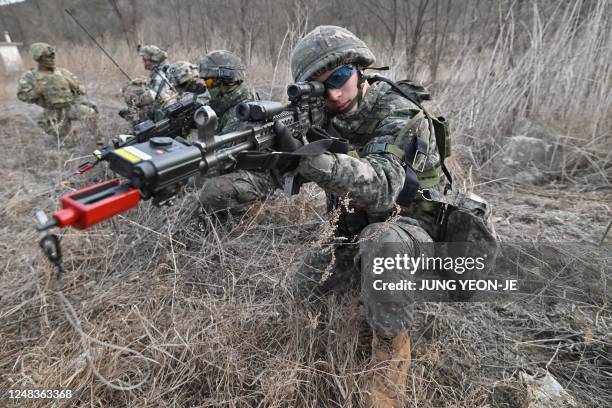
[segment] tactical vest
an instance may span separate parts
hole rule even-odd
[[[42,97],[46,108],[63,108],[67,107],[73,103],[75,99],[71,87],[70,81],[56,69],[53,73],[47,73],[34,70],[34,78],[38,86],[42,91]]]
[[[402,191],[397,202],[401,204],[403,194],[410,200],[414,197],[413,190],[417,184],[421,199],[431,204],[436,210],[435,222],[437,226],[432,237],[437,242],[457,242],[465,244],[453,248],[452,254],[444,252],[449,248],[443,249],[441,255],[466,256],[473,253],[475,247],[479,248],[481,254],[488,256],[487,267],[491,269],[497,249],[496,235],[491,220],[491,209],[488,203],[476,194],[452,190],[452,178],[444,163],[451,153],[451,144],[448,123],[444,117],[432,115],[424,109],[421,102],[431,99],[431,95],[421,86],[406,80],[395,83],[383,77],[375,76],[375,80],[382,80],[390,84],[394,90],[416,104],[421,110],[404,126],[393,145],[387,148],[388,152],[403,157],[404,162],[411,164],[417,179],[410,180],[410,173],[407,168],[405,188],[407,184],[413,183],[408,192]],[[403,137],[422,117],[426,117],[435,136],[441,165],[427,172],[419,172],[420,155],[427,155],[428,140],[406,141]],[[474,293],[469,291],[452,291],[451,298],[457,301],[467,301]],[[441,167],[449,183],[444,189],[431,188],[438,184],[438,172]],[[442,271],[442,277],[456,279],[457,275],[448,271]],[[472,243],[472,248],[466,243]]]
[[[348,153],[356,157],[363,157],[369,154],[385,152],[394,156],[404,163],[406,174],[405,184],[397,202],[401,205],[410,205],[419,190],[437,187],[443,179],[442,172],[445,176],[449,184],[448,189],[452,183],[452,177],[444,163],[445,159],[450,156],[451,149],[450,134],[448,123],[444,117],[431,115],[423,106],[421,102],[432,99],[430,93],[423,87],[409,80],[403,80],[396,83],[381,75],[374,75],[367,78],[369,84],[381,81],[390,85],[393,91],[409,100],[420,109],[402,128],[393,143],[379,143],[369,144],[359,151]],[[430,152],[430,136],[434,134],[440,160],[432,169],[424,170]],[[428,121],[429,132],[412,138],[408,137],[409,132],[423,117]]]

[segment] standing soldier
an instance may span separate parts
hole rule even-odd
[[[72,128],[72,120],[86,120],[92,132],[97,133],[97,108],[93,103],[82,101],[81,97],[85,95],[84,87],[76,77],[66,69],[55,67],[55,48],[45,43],[33,43],[29,51],[31,58],[38,63],[38,68],[30,70],[23,74],[19,81],[17,92],[18,99],[24,102],[38,105],[44,109],[43,113],[37,118],[37,123],[47,134],[62,138],[71,135],[73,144],[75,132]]]
[[[210,99],[210,95],[203,79],[200,78],[198,68],[196,65],[186,61],[180,61],[170,64],[167,70],[167,76],[170,82],[176,89],[180,97],[184,93],[192,93],[197,95],[197,101],[203,105],[207,105]]]
[[[204,79],[210,94],[209,106],[214,110],[218,118],[216,133],[220,134],[243,129],[247,126],[246,122],[239,120],[236,113],[236,108],[239,103],[248,100],[253,100],[253,95],[245,81],[245,68],[238,56],[228,51],[220,50],[211,52],[204,57],[199,65],[200,77]],[[256,213],[258,206],[251,207],[254,202],[265,199],[279,184],[269,171],[257,171],[239,170],[230,173],[207,179],[200,191],[198,204],[205,213],[215,213],[230,209],[233,214],[243,214],[250,206]]]

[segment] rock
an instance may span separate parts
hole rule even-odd
[[[578,407],[577,401],[570,395],[548,371],[541,370],[532,376],[524,372],[520,374],[522,381],[526,384],[527,390],[527,403],[526,408],[569,408]]]
[[[509,178],[518,183],[525,184],[539,185],[545,183],[546,179],[545,175],[537,169],[534,169],[530,171],[521,171],[514,174]]]
[[[516,182],[530,184],[539,184],[547,180],[545,175],[560,172],[563,161],[562,154],[562,149],[560,144],[561,136],[555,131],[542,125],[526,119],[522,119],[517,122],[512,131],[513,135],[502,148],[498,177],[507,177]]]

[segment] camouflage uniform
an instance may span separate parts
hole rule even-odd
[[[203,105],[207,105],[210,100],[210,95],[206,86],[203,80],[199,78],[199,72],[197,66],[186,61],[180,61],[169,65],[167,72],[167,77],[179,94],[179,96],[186,92],[196,94],[198,102]]]
[[[89,102],[82,101],[81,98],[85,93],[84,87],[76,77],[67,70],[55,66],[55,49],[50,45],[43,43],[34,43],[30,48],[30,56],[39,63],[39,67],[26,72],[21,77],[18,84],[17,95],[18,99],[24,102],[38,105],[44,109],[42,114],[37,118],[37,124],[49,135],[65,137],[71,133],[73,120],[84,120],[92,132],[97,132],[97,109],[95,105]]]
[[[130,80],[125,86],[120,89],[127,107],[119,111],[119,116],[129,122],[132,127],[150,118],[152,109],[154,104],[154,92],[147,87],[148,79],[141,77]]]
[[[167,77],[167,72],[169,65],[167,61],[167,53],[154,45],[148,45],[139,47],[139,54],[142,58],[146,69],[150,70],[147,87],[153,91],[155,100],[159,106],[166,104],[170,99],[175,98],[177,93],[170,82]]]
[[[363,42],[346,29],[333,26],[319,26],[304,37],[296,46],[291,57],[291,67],[295,82],[318,78],[339,66],[350,64],[358,68],[356,110],[329,116],[324,128],[332,135],[347,138],[359,154],[326,154],[301,158],[296,171],[307,180],[315,182],[327,193],[328,207],[338,219],[334,236],[330,243],[309,253],[290,283],[294,293],[308,297],[312,294],[360,286],[360,299],[366,310],[368,323],[373,329],[372,352],[372,371],[365,391],[371,407],[400,407],[407,382],[410,359],[410,330],[414,323],[413,291],[403,290],[378,292],[373,289],[375,280],[391,283],[415,280],[415,275],[393,264],[381,274],[374,274],[374,258],[436,256],[432,243],[443,238],[451,242],[471,242],[483,239],[487,232],[481,220],[470,215],[486,208],[486,204],[467,199],[467,195],[445,189],[449,186],[443,173],[435,135],[430,133],[430,123],[422,109],[384,81],[371,77],[369,82],[361,70],[375,62],[374,56]],[[420,190],[409,204],[402,206],[396,204],[408,175],[414,176]],[[442,203],[448,204],[446,222],[441,226],[437,219]],[[413,160],[407,152],[415,153],[411,148],[424,152]],[[351,82],[345,83],[343,90],[351,90]],[[423,275],[422,271],[416,271],[416,276]],[[446,224],[447,231],[440,233]],[[328,90],[328,101],[332,91]]]
[[[242,101],[255,99],[244,80],[244,66],[236,55],[228,51],[213,51],[205,56],[200,65],[200,77],[206,79],[216,79],[224,83],[215,86],[209,89],[211,98],[209,104],[218,116],[216,132],[221,134],[246,128],[246,122],[239,120],[236,114],[236,106]],[[250,207],[255,201],[266,198],[277,186],[276,180],[269,171],[256,171],[238,170],[233,172],[215,177],[209,178],[204,182],[199,195],[199,203],[205,212],[210,213],[226,210],[236,214],[240,214]]]
[[[333,210],[338,218],[334,236],[331,241],[308,253],[296,274],[290,277],[289,285],[295,295],[308,297],[312,294],[343,290],[360,285],[360,299],[365,308],[368,322],[373,330],[371,367],[376,367],[369,376],[366,392],[370,407],[399,407],[406,386],[410,359],[410,330],[414,322],[412,291],[386,291],[382,294],[373,290],[373,281],[399,282],[412,279],[410,272],[404,269],[386,269],[383,275],[375,275],[372,267],[374,258],[393,258],[397,255],[420,256],[433,256],[432,236],[436,234],[432,208],[418,200],[409,207],[401,208],[395,204],[407,178],[403,158],[387,149],[387,145],[396,146],[401,135],[420,139],[428,145],[425,172],[440,165],[434,138],[429,136],[429,125],[426,118],[413,118],[421,111],[416,105],[396,92],[386,82],[376,82],[367,86],[362,69],[375,63],[375,58],[365,43],[344,28],[321,25],[305,36],[294,48],[291,58],[292,73],[295,81],[311,80],[342,65],[351,64],[358,70],[356,110],[330,115],[324,128],[332,135],[346,138],[357,151],[368,152],[356,155],[326,153],[321,155],[302,158],[296,170],[298,174],[320,186],[327,194],[329,210]]]
[[[433,221],[433,208],[419,200],[410,208],[401,208],[401,217],[396,217],[390,222],[386,221],[395,209],[396,200],[403,187],[406,174],[401,161],[392,154],[381,152],[357,158],[344,154],[326,154],[309,158],[302,158],[296,171],[306,179],[315,182],[327,192],[329,208],[340,212],[334,242],[324,250],[318,249],[308,253],[302,266],[293,279],[292,287],[300,293],[307,294],[317,291],[339,290],[361,283],[361,299],[366,309],[369,324],[380,336],[393,337],[411,327],[414,318],[409,291],[398,292],[395,299],[384,301],[371,296],[372,281],[381,277],[372,273],[371,266],[373,257],[394,257],[396,253],[420,254],[432,246],[420,244],[431,243],[436,227]],[[412,102],[397,93],[386,82],[376,82],[369,86],[355,111],[335,115],[329,119],[326,128],[329,132],[348,139],[357,150],[374,143],[394,143],[399,133],[419,110]],[[295,81],[305,80],[340,65],[351,63],[364,67],[374,63],[374,57],[364,44],[348,31],[340,28],[322,26],[309,33],[296,47],[292,55],[292,69]],[[434,137],[429,137],[428,121],[424,118],[417,121],[407,132],[429,141],[429,154],[424,172],[440,165]],[[354,46],[346,52],[328,55],[328,61],[317,56],[317,52],[343,43],[347,40]],[[412,278],[405,270],[389,270],[384,273],[389,282]],[[348,206],[338,205],[339,198],[348,197]],[[335,257],[335,263],[330,270],[329,262]]]

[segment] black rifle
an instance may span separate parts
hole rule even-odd
[[[148,141],[153,137],[186,137],[190,130],[197,128],[193,117],[195,113],[202,105],[197,100],[197,95],[192,93],[184,93],[178,101],[156,112],[157,119],[144,121],[134,126],[132,135],[123,135],[113,139],[113,144],[115,148]]]
[[[155,205],[168,204],[192,176],[203,175],[213,168],[226,169],[240,164],[241,156],[247,152],[262,152],[274,147],[276,135],[274,129],[275,123],[280,122],[291,132],[292,136],[304,142],[304,154],[321,154],[330,146],[331,138],[310,143],[306,139],[307,131],[314,125],[322,125],[325,119],[323,104],[324,86],[321,82],[312,81],[289,85],[287,92],[290,104],[268,101],[243,102],[238,108],[239,117],[248,122],[247,129],[215,135],[216,115],[209,106],[200,107],[195,113],[194,118],[198,128],[199,140],[190,144],[182,138],[159,135],[152,137],[146,131],[147,141],[132,144],[108,151],[100,160],[108,161],[110,169],[123,178],[100,183],[62,196],[62,209],[54,213],[51,221],[37,227],[40,231],[54,226],[65,227],[71,225],[78,229],[83,229],[102,221],[137,205],[140,200],[152,199]],[[260,168],[268,168],[275,158],[293,153],[267,152]]]
[[[167,137],[171,138],[182,137],[186,137],[192,129],[196,129],[196,125],[194,117],[197,110],[202,106],[197,100],[197,95],[193,93],[184,93],[182,97],[176,102],[156,112],[155,115],[158,119],[156,121],[148,119],[134,126],[132,134],[122,134],[115,137],[111,140],[111,144],[100,148],[94,151],[93,155],[95,159],[85,162],[78,166],[76,173],[81,174],[89,170],[101,161],[105,160],[109,153],[116,149],[139,143],[146,142],[155,137]]]

